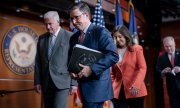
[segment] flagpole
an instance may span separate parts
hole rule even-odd
[[[129,8],[128,12],[129,10],[129,30],[131,34],[133,39],[133,43],[135,44],[139,44],[138,34],[137,33],[136,20],[134,9],[134,7],[132,1],[133,0],[130,0],[128,4]]]
[[[119,2],[119,0],[116,0],[115,5],[115,10],[116,8],[115,13],[115,26],[120,25],[125,25],[123,23],[123,19],[121,9]]]

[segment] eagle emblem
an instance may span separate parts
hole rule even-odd
[[[14,27],[8,31],[4,39],[3,44],[3,56],[6,63],[9,68],[14,72],[18,74],[26,74],[30,73],[34,71],[34,63],[36,51],[36,46],[38,38],[37,34],[30,28],[26,26],[16,26]]]

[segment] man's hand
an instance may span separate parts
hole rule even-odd
[[[70,74],[72,79],[76,79],[75,80],[79,79],[78,74],[76,74],[72,72]]]
[[[171,73],[171,71],[172,71],[170,67],[168,67],[164,69],[161,71],[161,77],[162,77],[167,73]]]
[[[75,86],[71,86],[69,92],[70,95],[72,95],[77,92],[77,87]]]
[[[179,66],[175,66],[173,69],[175,73],[180,73],[180,67]]]
[[[171,69],[172,68],[168,67],[164,69],[164,71],[163,69],[161,73],[163,74],[168,73],[172,72],[171,71]]]
[[[171,68],[169,67],[165,68],[165,69],[161,71],[161,76],[163,77],[166,73],[170,73],[171,72]]]
[[[40,94],[41,92],[41,86],[42,85],[38,84],[34,86],[34,89],[36,93]]]
[[[83,68],[82,69],[78,74],[78,77],[81,78],[84,76],[85,77],[89,77],[92,73],[92,71],[90,67],[85,65],[80,64],[78,65]]]

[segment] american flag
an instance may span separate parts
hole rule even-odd
[[[129,16],[129,30],[132,36],[134,44],[138,44],[139,43],[138,38],[137,29],[136,24],[136,20],[134,12],[134,7],[131,0],[129,2],[129,13],[130,11]]]
[[[116,0],[115,7],[116,8],[115,13],[116,11],[115,17],[116,15],[115,20],[115,26],[119,25],[123,25],[123,19],[121,9],[120,7],[119,0]]]
[[[101,4],[101,0],[97,0],[97,1],[94,13],[93,18],[93,24],[98,25],[102,27],[105,27],[104,16],[103,17],[103,12]]]

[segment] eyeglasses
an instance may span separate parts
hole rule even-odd
[[[72,20],[70,21],[77,20],[85,13],[83,13],[77,16],[71,17],[70,19]]]

